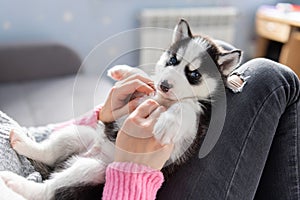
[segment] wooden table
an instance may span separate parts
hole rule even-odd
[[[258,9],[256,16],[256,32],[258,36],[257,40],[256,57],[265,57],[267,53],[268,47],[270,41],[276,41],[282,43],[283,45],[278,58],[279,62],[288,66],[292,69],[297,73],[298,77],[300,77],[300,11],[294,11],[286,12],[278,9],[274,6],[263,6]]]

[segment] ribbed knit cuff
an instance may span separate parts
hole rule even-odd
[[[164,180],[162,172],[150,168],[146,166],[134,163],[120,162],[116,162],[109,164],[106,170],[106,181],[103,193],[102,200],[112,200],[110,199],[119,200],[151,200],[155,199],[157,191],[161,186]]]

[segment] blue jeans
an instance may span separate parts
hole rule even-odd
[[[293,72],[284,66],[266,59],[253,59],[240,67],[235,71],[242,76],[247,77],[247,82],[241,92],[233,93],[230,89],[226,89],[227,106],[225,122],[220,138],[212,150],[206,157],[199,159],[197,154],[176,171],[163,185],[158,194],[157,199],[166,199],[225,200],[295,200],[300,199],[300,123],[299,80]]]

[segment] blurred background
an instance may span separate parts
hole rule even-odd
[[[235,23],[235,37],[233,42],[235,46],[244,50],[247,57],[253,56],[253,45],[255,37],[255,29],[254,25],[255,13],[258,7],[263,4],[269,4],[274,5],[279,2],[284,2],[277,0],[253,0],[249,1],[231,0],[166,0],[160,1],[142,0],[130,0],[126,1],[120,0],[47,0],[43,1],[33,0],[19,1],[21,0],[1,0],[0,3],[0,43],[44,42],[52,41],[64,44],[72,48],[79,54],[82,59],[86,57],[91,50],[97,45],[112,36],[121,32],[140,27],[141,21],[141,13],[143,9],[154,8],[183,8],[215,6],[232,6],[237,8],[237,15]],[[113,57],[118,54],[118,47],[127,45],[130,50],[132,43],[138,43],[137,38],[129,38],[132,40],[121,43],[112,44],[108,50],[108,56]],[[129,59],[128,64],[135,65],[139,64],[137,60]]]
[[[166,28],[173,29],[180,18],[175,14],[181,12],[180,16],[191,20],[191,29],[196,33],[208,34],[224,40],[243,50],[245,61],[255,57],[257,36],[255,25],[255,19],[258,8],[263,5],[275,5],[279,3],[290,3],[295,4],[299,1],[259,0],[244,1],[236,0],[165,0],[161,1],[145,0],[46,0],[42,1],[38,0],[0,0],[0,74],[0,108],[24,125],[41,125],[66,119],[81,114],[104,100],[112,82],[98,77],[104,77],[105,71],[110,65],[123,63],[135,66],[142,64],[141,59],[146,55],[133,51],[143,43],[147,45],[161,42],[148,36],[156,34],[143,33],[137,28],[152,26],[162,27],[166,24]],[[68,61],[57,62],[61,59],[69,58],[71,54],[62,50],[61,54],[58,47],[36,49],[40,44],[51,46],[53,44],[65,47],[73,51],[72,58],[77,66],[64,71],[67,65],[74,65]],[[37,57],[43,58],[41,62],[46,62],[44,67],[33,61],[28,61],[28,57],[33,60]],[[79,72],[86,74],[85,78],[76,80],[75,75]],[[208,20],[202,20],[201,24],[197,23],[203,13],[209,16]],[[88,64],[93,59],[98,60],[87,67],[78,68],[84,63]],[[202,10],[211,7],[216,8],[214,12]],[[202,28],[213,23],[213,29]],[[26,57],[21,59],[18,67],[15,61],[22,57]],[[32,54],[28,54],[28,45],[30,50],[35,49]],[[214,15],[218,19],[210,22]],[[25,46],[25,50],[18,48]],[[163,18],[169,21],[163,22]],[[4,54],[10,50],[10,54]],[[127,49],[130,53],[124,53]],[[169,17],[165,14],[171,13]],[[224,17],[224,13],[228,15]]]

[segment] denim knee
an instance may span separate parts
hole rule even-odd
[[[287,98],[289,100],[288,104],[292,103],[299,98],[299,92],[300,88],[299,79],[295,73],[288,67],[279,63],[263,58],[255,58],[245,63],[232,72],[228,78],[227,85],[234,93],[243,92],[244,86],[252,88],[253,92],[258,91],[266,92],[271,92],[280,87],[285,87]],[[237,79],[234,78],[237,76],[240,78],[241,82],[236,83]],[[230,79],[234,79],[233,81]],[[252,85],[250,86],[246,85]]]

